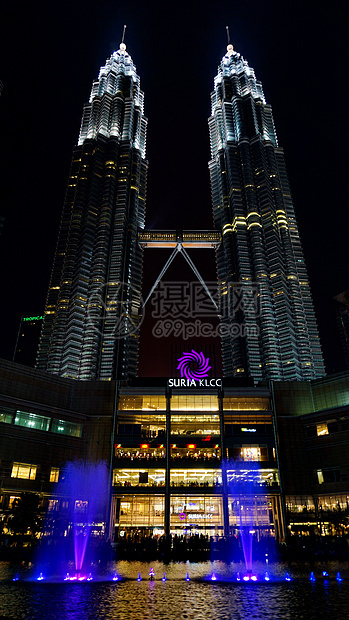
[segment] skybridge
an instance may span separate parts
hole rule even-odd
[[[221,242],[221,233],[214,230],[146,230],[138,232],[138,243],[144,248],[175,248],[179,243],[185,248],[215,248],[219,246]]]
[[[221,233],[217,231],[211,230],[198,231],[170,230],[148,230],[148,231],[138,231],[138,243],[143,248],[169,248],[173,250],[161,271],[144,302],[143,307],[144,307],[158,284],[178,253],[181,253],[184,258],[205,290],[217,311],[218,307],[206,284],[188,253],[186,249],[204,249],[211,248],[215,249],[221,244]]]

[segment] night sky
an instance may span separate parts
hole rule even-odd
[[[148,228],[212,228],[212,211],[208,168],[209,146],[207,119],[210,114],[210,94],[219,63],[226,50],[225,26],[229,25],[233,47],[245,57],[262,83],[267,102],[272,105],[279,145],[283,147],[313,295],[328,374],[343,369],[332,298],[349,287],[348,258],[348,199],[347,195],[349,130],[348,123],[348,8],[345,2],[324,3],[276,0],[159,3],[155,1],[135,0],[126,2],[98,1],[9,2],[2,9],[0,40],[1,54],[0,76],[3,86],[0,102],[0,152],[1,174],[0,214],[7,219],[0,239],[1,271],[1,324],[0,357],[12,359],[21,315],[35,315],[43,312],[73,146],[77,142],[83,105],[88,99],[92,83],[106,59],[120,44],[123,24],[127,24],[125,42],[140,75],[148,124],[147,155],[149,162],[146,224]],[[146,294],[161,267],[159,255],[148,249],[145,259],[144,285]],[[214,252],[197,257],[206,279],[213,280],[215,276]],[[192,279],[179,260],[171,273],[174,278]],[[162,361],[157,357],[148,374],[160,374],[156,365]],[[149,334],[144,333],[141,339],[143,350],[149,346]]]

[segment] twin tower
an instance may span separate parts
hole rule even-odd
[[[93,84],[89,101],[84,107],[78,143],[74,150],[47,299],[37,363],[37,368],[59,376],[82,380],[127,379],[137,375],[143,247],[138,239],[145,227],[146,178],[147,172],[146,147],[147,120],[144,114],[144,97],[134,63],[123,42],[100,70],[98,78]],[[315,314],[282,151],[278,145],[271,108],[266,102],[261,84],[244,58],[229,45],[220,63],[211,96],[211,113],[209,127],[211,151],[210,170],[215,230],[219,238],[216,248],[223,367],[225,376],[252,377],[258,380],[310,380],[325,374]]]

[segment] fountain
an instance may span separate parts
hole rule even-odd
[[[240,538],[246,572],[242,577],[243,581],[256,581],[257,577],[253,573],[253,537],[256,531],[256,526],[269,529],[269,516],[267,496],[263,492],[262,483],[259,468],[259,463],[252,461],[226,461],[222,466],[222,473],[227,481],[227,490],[231,519],[235,523],[235,527]],[[265,581],[270,581],[270,576],[267,570]],[[268,554],[266,554],[266,564],[268,569]]]
[[[96,561],[101,561],[105,544],[105,525],[107,521],[108,492],[109,488],[109,473],[105,462],[96,463],[77,461],[67,463],[62,472],[61,479],[56,488],[54,497],[49,504],[40,547],[38,553],[36,564],[39,568],[40,573],[37,579],[43,580],[61,578],[67,581],[92,579],[92,568]]]
[[[109,472],[105,463],[93,463],[78,461],[66,465],[62,472],[61,480],[49,505],[40,547],[35,564],[35,579],[41,583],[64,582],[88,582],[94,580],[116,583],[131,579],[142,582],[142,573],[138,572],[138,577],[125,577],[115,572],[106,577],[96,574],[96,563],[101,561],[105,544],[105,528],[108,518],[109,490]],[[224,577],[215,569],[207,578],[196,578],[187,572],[184,577],[185,581],[235,582],[239,585],[256,583],[265,584],[275,581],[293,581],[289,573],[283,578],[275,579],[268,569],[268,553],[265,554],[266,569],[257,576],[253,571],[252,542],[256,525],[262,528],[269,528],[267,499],[261,489],[261,480],[255,463],[227,462],[223,466],[223,474],[228,482],[227,494],[231,509],[231,520],[239,533],[243,552],[246,571]],[[151,582],[156,580],[155,571],[151,566],[148,575]],[[324,569],[322,573],[324,585],[329,583],[329,574]],[[164,571],[159,579],[165,583],[169,579]],[[338,571],[335,580],[339,583],[344,581]],[[311,572],[309,581],[316,582],[315,574]],[[16,573],[11,581],[17,582],[20,578]],[[256,505],[259,511],[259,516],[256,512]]]

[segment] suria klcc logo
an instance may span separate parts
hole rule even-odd
[[[220,387],[222,383],[221,379],[211,378],[207,378],[209,373],[208,372],[211,368],[209,358],[204,356],[203,352],[198,352],[192,349],[191,352],[184,352],[182,357],[178,358],[178,363],[177,370],[179,370],[181,375],[181,379],[169,379],[168,383],[169,387]]]
[[[208,377],[208,370],[212,369],[209,363],[209,358],[205,358],[203,352],[199,353],[193,350],[189,353],[184,353],[182,357],[178,359],[179,365],[177,366],[177,370],[180,370],[181,376],[186,378],[190,380],[198,380],[205,377]],[[192,362],[196,363],[197,367],[193,370],[191,367]]]

